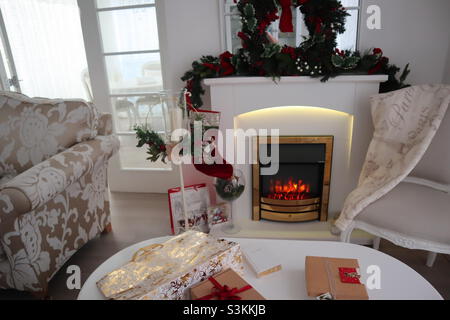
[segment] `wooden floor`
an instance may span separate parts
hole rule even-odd
[[[77,252],[55,276],[50,283],[50,298],[55,300],[68,299],[77,299],[78,290],[68,290],[66,284],[67,279],[66,268],[71,265],[78,265],[82,272],[82,283],[103,262],[116,252],[133,244],[150,238],[168,235],[170,233],[167,196],[158,194],[113,193],[111,199],[111,205],[113,232],[102,236],[90,242]],[[425,266],[426,252],[415,250],[410,250],[398,247],[386,241],[381,241],[380,250],[402,261],[414,269],[429,281],[440,293],[446,299],[450,299],[450,257],[445,255],[439,255],[432,269]],[[10,290],[8,291],[0,291],[0,300],[7,299],[31,299],[30,295]]]

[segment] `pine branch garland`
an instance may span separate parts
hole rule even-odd
[[[240,0],[237,4],[237,8],[241,16],[242,28],[238,34],[243,46],[234,54],[226,52],[218,57],[205,56],[192,64],[192,69],[186,72],[181,79],[187,83],[186,88],[191,94],[191,103],[196,108],[201,108],[203,104],[202,97],[205,91],[202,86],[202,81],[206,78],[211,78],[229,76],[264,76],[278,79],[283,76],[303,76],[320,77],[323,83],[332,77],[344,74],[385,74],[389,76],[389,80],[382,85],[382,90],[396,90],[406,86],[404,82],[409,73],[408,65],[398,81],[395,75],[401,70],[396,66],[389,63],[389,59],[383,56],[382,50],[377,48],[362,55],[357,51],[341,51],[336,48],[336,40],[338,35],[345,32],[345,25],[348,14],[339,0],[291,0],[292,6],[303,13],[309,35],[298,47],[280,46],[267,34],[267,29],[273,21],[279,19],[281,9],[280,0]]]

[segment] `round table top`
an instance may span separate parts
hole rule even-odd
[[[267,299],[280,300],[298,300],[313,299],[307,296],[305,278],[305,256],[316,256],[358,259],[359,263],[362,283],[366,283],[367,278],[372,275],[367,273],[367,268],[372,265],[380,266],[380,289],[368,289],[369,300],[384,299],[388,300],[393,299],[405,300],[412,299],[433,299],[442,300],[441,296],[433,286],[419,274],[407,265],[386,254],[364,246],[338,242],[322,241],[280,240],[265,239],[226,238],[229,240],[237,242],[241,245],[242,250],[264,248],[268,253],[267,258],[281,263],[282,270],[258,279],[249,266],[244,261],[245,267],[244,276],[245,280]],[[127,263],[138,249],[156,243],[162,243],[171,237],[160,237],[141,242],[126,248],[111,257],[98,267],[85,282],[78,296],[78,300],[101,300],[105,298],[95,284],[102,277]]]

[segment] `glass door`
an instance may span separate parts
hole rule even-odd
[[[113,109],[116,132],[120,138],[122,147],[120,154],[121,168],[126,169],[157,169],[164,170],[171,169],[170,165],[162,162],[152,163],[146,161],[145,149],[137,149],[135,135],[133,129],[135,125],[147,125],[156,131],[164,131],[164,124],[158,92],[163,89],[163,83],[156,11],[155,0],[130,0],[126,1],[110,0],[97,0],[97,9],[107,75],[109,90],[109,95]]]
[[[179,183],[170,163],[157,162],[153,163],[147,160],[146,148],[136,148],[137,142],[136,135],[133,129],[137,125],[147,125],[155,131],[164,132],[165,128],[159,95],[159,91],[163,90],[163,70],[161,60],[160,43],[158,25],[158,4],[153,0],[79,0],[89,65],[99,70],[91,74],[93,92],[96,103],[107,105],[113,115],[115,132],[121,141],[121,147],[118,155],[114,160],[110,168],[110,187],[112,191],[141,192],[167,192],[168,188],[176,187]]]

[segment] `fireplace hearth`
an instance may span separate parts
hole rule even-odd
[[[265,220],[287,222],[300,222],[318,220],[327,221],[330,186],[333,140],[333,136],[285,136],[278,139],[279,149],[279,171],[273,175],[261,175],[261,169],[272,164],[262,165],[259,160],[259,149],[262,144],[267,144],[267,149],[270,154],[274,139],[254,137],[254,156],[257,160],[253,167],[253,220]]]

